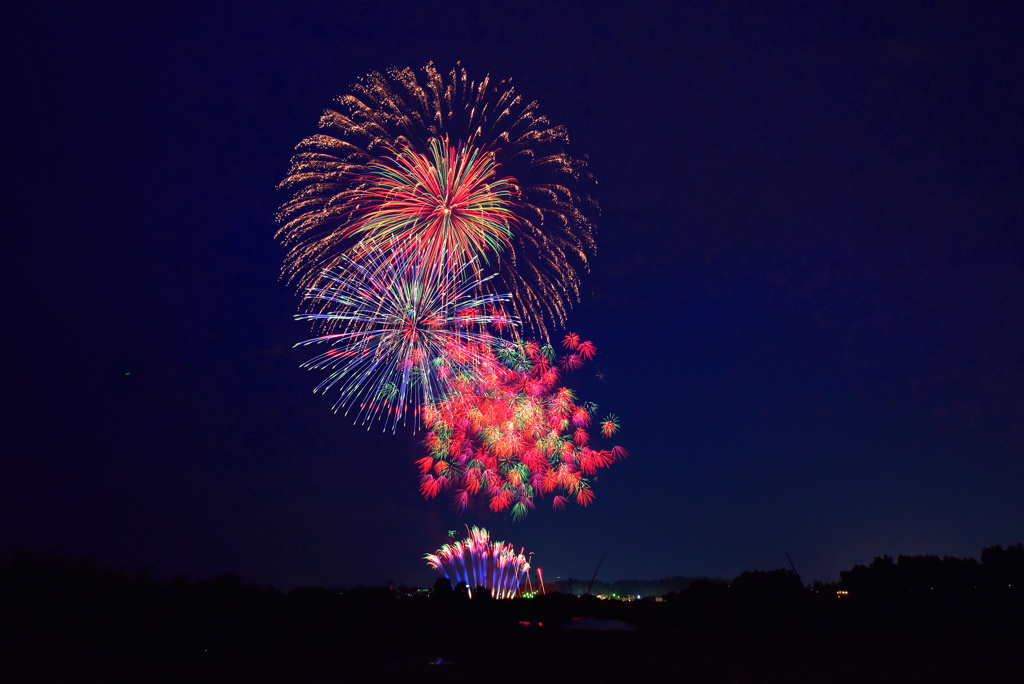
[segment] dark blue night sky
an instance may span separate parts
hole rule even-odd
[[[231,570],[247,581],[280,587],[434,582],[422,557],[467,523],[534,552],[546,578],[589,577],[605,551],[601,580],[721,575],[786,566],[788,553],[804,580],[837,580],[839,571],[885,553],[977,556],[982,547],[1024,540],[1024,56],[1021,13],[963,1],[913,11],[882,2],[753,10],[741,3],[653,7],[606,3],[390,4],[317,2],[187,8],[185,3],[149,3],[127,10],[64,2],[2,9],[4,164],[5,445],[0,460],[0,550],[91,556],[102,564],[205,578]],[[588,155],[599,182],[598,254],[568,327],[595,342],[607,382],[579,373],[579,394],[620,416],[629,459],[602,473],[589,509],[540,507],[522,524],[485,511],[454,514],[446,500],[420,498],[414,460],[421,456],[417,435],[368,433],[329,411],[333,399],[311,395],[319,376],[300,370],[308,328],[292,320],[299,298],[278,276],[285,249],[273,241],[275,210],[288,196],[277,190],[296,142],[315,131],[320,111],[365,72],[432,60],[444,71],[460,60],[472,74],[507,77],[571,133],[574,153]]]

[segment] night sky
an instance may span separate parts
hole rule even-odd
[[[977,555],[984,546],[1024,541],[1024,56],[1021,14],[989,3],[944,2],[929,10],[893,9],[888,2],[762,9],[717,1],[705,7],[539,3],[414,4],[321,2],[259,6],[247,2],[192,10],[183,3],[145,3],[117,11],[82,3],[7,3],[2,13],[4,156],[4,445],[0,461],[0,550],[90,556],[103,565],[204,579],[230,570],[247,582],[288,587],[433,583],[422,557],[470,523],[531,552],[547,578],[589,578],[605,553],[600,580],[721,575],[787,566],[787,552],[805,582],[838,580],[839,571],[883,554]],[[421,499],[415,465],[423,434],[367,432],[330,411],[334,398],[311,394],[321,376],[298,369],[309,327],[293,320],[300,298],[279,276],[285,249],[274,240],[274,212],[289,195],[277,189],[297,141],[314,132],[320,112],[368,70],[421,65],[431,59],[445,72],[460,59],[472,75],[507,78],[570,131],[573,153],[588,156],[598,182],[597,254],[567,328],[595,342],[606,383],[584,370],[572,377],[581,396],[620,416],[629,459],[601,472],[591,507],[551,511],[550,498],[521,524],[485,510],[456,514],[445,498]]]

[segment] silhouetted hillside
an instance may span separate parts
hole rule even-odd
[[[433,590],[367,588],[339,591],[309,587],[287,592],[247,585],[231,574],[198,583],[183,578],[161,583],[147,574],[99,568],[92,562],[22,555],[0,560],[0,682],[328,682],[408,680],[434,671],[440,677],[471,680],[486,671],[488,680],[520,679],[525,671],[533,681],[684,678],[699,681],[1020,681],[1024,670],[1024,568],[1021,545],[985,548],[981,561],[920,556],[882,557],[844,573],[840,584],[803,587],[797,574],[785,569],[743,572],[731,582],[697,579],[656,599],[621,601],[557,593],[502,602],[439,582]],[[656,583],[667,589],[683,577]],[[642,583],[611,583],[635,590]]]
[[[596,580],[591,584],[590,580],[570,579],[558,582],[549,582],[547,586],[548,590],[580,596],[588,592],[596,596],[601,596],[625,598],[632,597],[656,597],[685,590],[695,578],[677,577],[654,580],[621,580],[613,582],[607,582]]]

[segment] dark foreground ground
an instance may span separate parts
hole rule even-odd
[[[232,575],[197,584],[182,580],[164,583],[71,561],[20,559],[4,564],[0,587],[0,682],[340,682],[363,681],[649,681],[736,682],[1024,682],[1024,593],[1017,587],[838,596],[833,589],[747,590],[705,583],[657,601],[618,602],[558,594],[511,601],[471,600],[455,592],[394,592],[384,589],[278,591],[244,585]]]

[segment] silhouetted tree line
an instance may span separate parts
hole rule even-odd
[[[789,596],[800,592],[803,586],[800,576],[794,571],[781,568],[770,571],[745,571],[735,578],[731,585],[732,592],[750,596]]]
[[[747,571],[732,580],[694,579],[660,599],[625,602],[552,593],[532,599],[496,601],[484,590],[452,585],[442,577],[427,592],[409,588],[363,587],[342,591],[308,587],[285,592],[246,584],[232,574],[197,582],[181,577],[168,581],[156,580],[148,568],[134,573],[100,567],[90,561],[0,554],[0,682],[39,681],[123,682],[281,682],[377,680],[408,680],[427,663],[459,663],[470,669],[493,667],[496,651],[517,653],[517,673],[533,668],[574,678],[587,671],[566,664],[587,661],[599,677],[657,675],[658,658],[675,657],[684,643],[701,645],[689,651],[693,669],[683,670],[700,679],[715,679],[715,659],[761,658],[758,644],[770,640],[772,651],[815,660],[807,672],[828,680],[832,659],[813,655],[859,644],[863,658],[887,665],[895,643],[927,653],[961,654],[968,674],[984,665],[988,678],[1003,677],[1021,665],[1024,652],[1024,545],[986,547],[980,560],[930,556],[881,557],[842,573],[840,584],[805,587],[793,570]],[[632,625],[636,630],[596,636],[558,628],[584,616]]]
[[[18,554],[11,558],[0,556],[0,682],[176,682],[239,681],[252,682],[325,681],[326,673],[359,671],[363,666],[411,657],[419,661],[430,655],[417,653],[411,631],[423,629],[423,620],[400,620],[395,593],[385,588],[358,588],[344,592],[304,587],[287,592],[245,584],[232,573],[194,583],[184,576],[167,581],[155,580],[147,569],[136,573],[99,567],[92,561]],[[394,650],[395,643],[405,643],[402,654]]]
[[[941,558],[935,555],[900,555],[895,561],[888,555],[874,558],[870,565],[856,565],[851,569],[840,573],[839,588],[853,595],[888,597],[914,592],[967,593],[979,591],[1002,593],[1016,588],[1024,590],[1024,545],[1019,543],[1003,548],[1000,544],[982,549],[980,564],[976,559],[945,556]]]
[[[612,582],[607,582],[596,580],[592,584],[587,580],[572,579],[548,583],[552,590],[579,595],[585,594],[589,587],[591,594],[598,595],[626,597],[655,597],[685,590],[694,579],[680,576],[655,580],[620,580]]]

